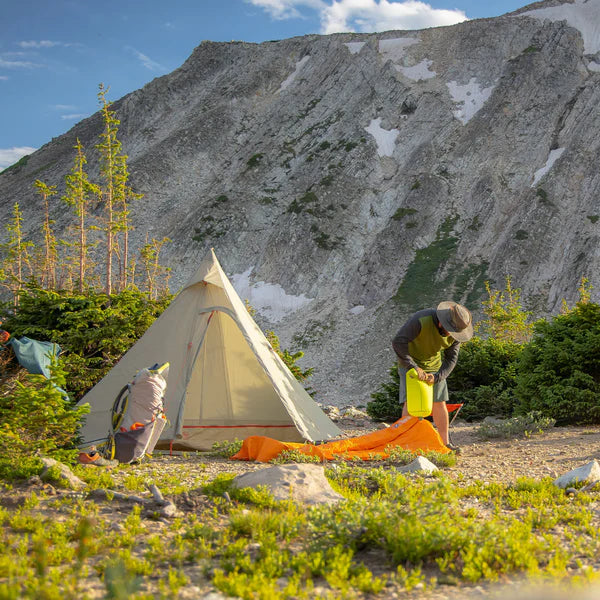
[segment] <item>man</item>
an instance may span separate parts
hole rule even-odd
[[[452,301],[443,301],[434,309],[424,309],[411,316],[394,337],[392,344],[399,360],[399,400],[403,407],[403,416],[407,415],[406,392],[406,372],[414,367],[420,380],[433,384],[433,421],[444,444],[450,449],[458,452],[459,448],[449,443],[449,421],[446,403],[448,399],[447,378],[455,367],[458,357],[461,342],[467,342],[473,336],[472,316],[469,310],[463,306]]]

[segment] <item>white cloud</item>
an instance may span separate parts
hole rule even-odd
[[[327,8],[327,3],[322,0],[244,0],[247,2],[263,9],[274,19],[281,20],[292,18],[302,18],[302,13],[295,7],[302,7],[311,8],[320,12]]]
[[[7,81],[9,78],[6,76],[0,75],[0,80],[3,81]]]
[[[0,68],[15,69],[19,69],[23,68],[27,69],[40,67],[41,65],[28,61],[22,61],[6,60],[0,56]]]
[[[42,48],[49,48],[57,46],[64,45],[60,42],[57,42],[46,40],[35,41],[24,41],[18,42],[18,45],[23,48],[33,48],[37,49]]]
[[[419,0],[406,0],[402,1],[390,0],[245,0],[248,2],[265,10],[275,19],[301,18],[300,8],[311,9],[317,12],[321,23],[321,33],[327,34],[347,31],[372,32],[396,29],[421,29],[430,27],[450,25],[467,20],[465,13],[460,10],[435,9],[430,5]]]
[[[77,107],[73,105],[55,104],[52,108],[56,110],[75,110]]]
[[[0,149],[0,171],[12,165],[18,161],[23,156],[31,154],[36,151],[36,148],[30,147],[15,147],[11,148],[5,149]]]
[[[84,118],[89,115],[79,113],[72,113],[74,114],[69,114],[61,115],[61,119],[64,120],[79,120]]]
[[[153,60],[146,55],[134,48],[129,46],[125,47],[134,54],[142,64],[145,68],[151,71],[166,72],[167,70],[164,66]]]

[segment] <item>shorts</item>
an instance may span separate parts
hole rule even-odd
[[[433,402],[448,402],[449,398],[446,379],[433,385]],[[399,383],[399,401],[400,405],[406,404],[406,374],[408,369],[398,365]]]

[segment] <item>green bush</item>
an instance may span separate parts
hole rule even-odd
[[[39,471],[41,465],[36,456],[41,455],[53,456],[60,460],[71,460],[76,452],[75,446],[82,417],[90,411],[88,406],[74,407],[61,389],[65,384],[65,374],[59,363],[53,362],[49,380],[41,375],[28,375],[25,383],[16,381],[11,394],[0,394],[0,477],[4,479],[13,479],[27,477]]]
[[[513,415],[514,389],[516,385],[517,362],[524,346],[512,341],[490,338],[486,339],[474,337],[469,342],[462,344],[457,365],[448,379],[448,385],[451,402],[462,403],[461,417],[467,420],[479,420],[491,415],[507,417]]]
[[[390,380],[381,384],[375,392],[370,395],[374,399],[366,404],[366,412],[373,420],[377,421],[398,420],[402,415],[402,407],[399,403],[398,397],[399,393],[399,377],[397,363],[394,363],[389,370]]]
[[[15,337],[26,336],[39,341],[50,341],[60,345],[65,356],[64,367],[68,374],[67,390],[75,400],[79,398],[104,375],[146,330],[168,305],[170,296],[154,301],[146,294],[136,290],[128,290],[109,296],[103,293],[90,290],[84,294],[31,288],[21,294],[18,310],[4,321],[3,327]]]
[[[524,348],[518,366],[517,384],[515,390],[515,414],[526,414],[532,411],[539,411],[545,416],[554,418],[559,425],[600,423],[600,334],[600,305],[589,302],[578,302],[574,309],[549,321],[540,321],[535,325],[533,338]]]
[[[485,422],[480,425],[477,432],[483,439],[500,438],[510,438],[523,436],[527,437],[533,434],[542,433],[546,430],[552,428],[555,424],[555,420],[549,417],[545,417],[539,412],[534,411],[525,415],[516,416],[495,422]]]

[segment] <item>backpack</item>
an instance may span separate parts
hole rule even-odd
[[[169,362],[160,366],[156,364],[149,368],[144,368],[137,373],[131,382],[124,386],[117,396],[113,405],[111,413],[111,426],[107,448],[108,458],[115,458],[121,463],[129,463],[140,460],[147,454],[151,454],[154,449],[167,422],[164,410],[164,395],[167,385],[166,379],[168,372]]]

